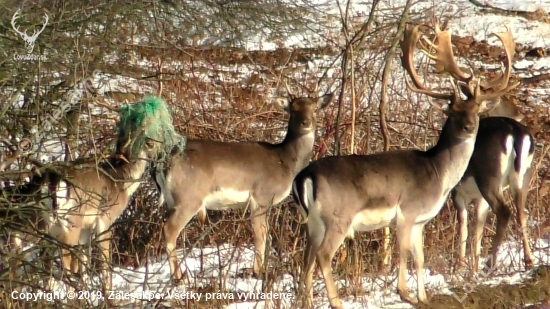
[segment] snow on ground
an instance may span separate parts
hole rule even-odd
[[[188,255],[184,257],[183,250],[178,250],[178,260],[183,264],[181,268],[188,271],[187,283],[176,288],[180,293],[210,286],[212,282],[222,278],[224,291],[238,293],[261,293],[262,281],[237,275],[244,268],[252,268],[254,255],[252,247],[244,248],[236,248],[228,244],[223,244],[218,248],[210,247],[190,249]],[[475,286],[479,284],[493,286],[505,283],[510,284],[517,284],[533,276],[531,271],[524,271],[522,256],[522,247],[520,242],[508,241],[501,246],[498,257],[500,268],[484,277],[482,274],[467,281],[460,281],[455,284],[450,284],[443,274],[432,275],[429,270],[425,271],[426,288],[433,294],[453,295],[449,287],[462,287],[466,292],[470,285]],[[113,290],[137,294],[153,292],[170,293],[172,288],[169,281],[170,271],[166,256],[158,260],[152,260],[145,266],[134,269],[115,268],[113,274]],[[369,277],[367,273],[362,279],[362,286],[370,295],[357,298],[350,297],[342,297],[343,306],[348,309],[355,308],[414,308],[409,304],[402,302],[396,292],[397,287],[396,270],[390,276]],[[275,280],[274,287],[270,290],[274,292],[292,294],[287,303],[283,302],[282,308],[289,308],[294,303],[295,291],[294,281],[291,275],[286,274]],[[535,259],[535,266],[550,264],[550,234],[544,239],[538,239],[532,248]],[[326,308],[328,304],[324,283],[321,276],[314,279],[315,308]],[[224,308],[264,308],[265,301],[258,302],[236,302]],[[416,274],[407,274],[407,285],[411,294],[416,295]],[[64,283],[55,283],[59,292],[67,291]],[[347,284],[341,280],[336,282],[340,289]],[[386,289],[380,289],[387,282],[394,282]],[[140,303],[145,308],[155,305]],[[89,281],[98,283],[97,277]],[[92,282],[88,290],[94,290]]]

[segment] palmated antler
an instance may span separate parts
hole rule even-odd
[[[424,94],[437,99],[443,99],[450,100],[459,96],[456,84],[452,82],[453,89],[453,93],[450,94],[446,93],[439,93],[431,90],[424,86],[420,79],[414,66],[414,52],[416,48],[416,45],[422,35],[419,31],[420,24],[410,28],[406,27],[403,40],[400,41],[400,46],[402,50],[401,60],[403,68],[404,68],[411,78],[413,85],[406,77],[405,80],[408,88],[412,91]],[[450,54],[452,57],[452,52]]]
[[[455,59],[452,47],[451,34],[449,30],[441,30],[438,22],[434,22],[434,29],[438,43],[437,45],[425,37],[422,37],[427,44],[435,50],[435,53],[431,53],[429,48],[420,41],[421,51],[427,55],[431,59],[436,63],[433,65],[437,73],[442,73],[447,72],[456,80],[469,84],[472,80],[474,76],[473,74],[468,75],[463,72],[458,66]]]
[[[403,52],[401,60],[403,66],[411,77],[414,86],[406,79],[406,83],[410,90],[428,95],[435,98],[444,99],[450,99],[454,96],[458,97],[458,87],[467,96],[471,99],[475,99],[478,102],[494,99],[517,87],[520,83],[519,81],[509,85],[509,80],[511,72],[512,62],[515,52],[515,44],[513,40],[512,34],[508,28],[506,33],[494,33],[499,39],[503,43],[507,58],[507,60],[502,70],[503,73],[488,81],[482,81],[473,74],[473,71],[468,75],[461,70],[456,63],[452,48],[451,35],[448,29],[444,31],[440,29],[439,24],[435,22],[434,28],[438,45],[423,36],[419,29],[419,25],[405,30],[404,38],[400,43]],[[453,87],[453,94],[441,94],[428,89],[421,83],[413,63],[413,56],[417,42],[421,47],[421,51],[436,63],[433,65],[437,73],[449,73],[451,76],[451,83]],[[420,40],[421,37],[428,45],[423,44]],[[430,47],[436,50],[432,54]],[[458,86],[455,82],[462,82]]]
[[[507,27],[507,31],[503,33],[493,33],[492,35],[497,36],[502,43],[506,54],[506,61],[502,69],[502,73],[488,81],[481,82],[481,89],[484,93],[479,93],[475,96],[478,101],[488,100],[497,98],[519,86],[520,81],[515,81],[511,84],[509,84],[512,67],[512,63],[515,52],[515,43],[511,32]],[[491,93],[486,93],[486,91],[491,91]]]

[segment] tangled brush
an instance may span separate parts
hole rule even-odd
[[[149,96],[144,98],[140,102],[133,104],[121,107],[118,111],[120,118],[118,125],[118,137],[119,141],[124,141],[125,147],[129,147],[128,155],[132,158],[136,158],[143,149],[148,139],[156,141],[152,150],[152,155],[163,162],[171,153],[174,147],[178,147],[180,151],[184,151],[186,144],[186,137],[181,135],[176,132],[172,123],[172,116],[170,111],[165,103],[161,98]]]

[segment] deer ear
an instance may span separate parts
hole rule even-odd
[[[278,97],[274,99],[274,103],[279,107],[283,109],[288,112],[289,111],[290,103],[288,99],[284,97]]]
[[[487,100],[482,101],[479,105],[478,115],[479,114],[488,112],[492,110],[498,105],[501,103],[501,100],[499,96],[498,98]]]
[[[450,105],[450,103],[446,100],[440,99],[428,98],[428,100],[429,104],[435,108],[440,110],[444,112],[448,112]]]
[[[323,109],[330,104],[333,98],[334,98],[334,94],[332,93],[328,93],[318,98],[317,107],[319,109]]]

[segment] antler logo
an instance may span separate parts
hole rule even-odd
[[[16,33],[17,33],[22,36],[25,42],[25,45],[29,54],[31,54],[34,48],[34,44],[38,36],[45,28],[47,24],[49,19],[47,14],[43,15],[45,16],[45,22],[42,28],[38,31],[34,30],[33,34],[30,36],[27,35],[26,31],[24,32],[19,31],[19,29],[16,25],[15,23],[16,19],[20,17],[19,15],[20,11],[19,8],[16,13],[12,16],[11,24]]]

